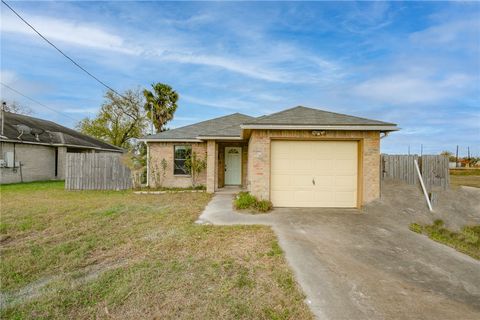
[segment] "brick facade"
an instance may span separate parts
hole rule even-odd
[[[5,159],[6,153],[10,152],[14,153],[15,162],[21,163],[21,168],[0,168],[0,184],[3,184],[47,180],[61,180],[65,179],[65,175],[66,147],[60,147],[19,143],[1,142],[0,153],[0,158]],[[55,161],[56,156],[55,151],[58,150],[57,165]]]
[[[174,145],[190,145],[192,148],[192,152],[195,152],[200,159],[206,159],[207,153],[207,143],[186,143],[178,142],[180,143],[168,142],[148,142],[149,152],[149,183],[151,187],[171,187],[186,188],[192,186],[192,180],[190,175],[174,175]],[[207,175],[207,170],[203,170],[197,178],[196,185],[206,185]],[[166,160],[167,166],[164,175],[161,164],[163,158]]]
[[[379,170],[380,160],[380,133],[377,131],[326,131],[325,136],[313,136],[311,130],[252,130],[249,142],[248,160],[248,190],[254,195],[262,199],[270,199],[270,143],[272,139],[336,140],[346,139],[359,141],[359,147],[362,166],[359,172],[361,181],[363,181],[362,190],[358,190],[362,205],[378,198],[380,193],[380,174]]]
[[[197,184],[207,185],[207,192],[213,192],[224,186],[224,153],[225,147],[242,147],[242,186],[247,188],[252,194],[262,199],[270,199],[270,145],[272,139],[325,140],[358,140],[361,164],[359,172],[362,187],[358,192],[362,205],[378,198],[380,191],[380,174],[379,170],[380,160],[380,133],[376,131],[326,131],[325,136],[313,136],[311,130],[252,130],[248,144],[241,142],[218,142],[211,140],[205,142],[195,143],[149,142],[150,166],[150,180],[151,186],[155,186],[152,178],[155,168],[161,168],[160,164],[162,159],[167,160],[167,170],[161,184],[166,187],[191,187],[191,176],[173,174],[174,145],[191,145],[193,150],[198,156],[207,160],[207,168],[198,177]]]

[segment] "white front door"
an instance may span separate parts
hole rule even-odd
[[[242,152],[242,147],[225,147],[225,185],[241,185],[241,174]]]

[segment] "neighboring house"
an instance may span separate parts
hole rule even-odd
[[[122,149],[80,133],[74,130],[64,127],[53,122],[32,117],[3,111],[0,136],[0,184],[44,180],[64,180],[66,156],[67,152],[111,152],[122,153]]]
[[[380,187],[380,143],[381,135],[398,129],[395,124],[303,107],[298,107],[256,118],[238,113],[147,136],[142,140],[146,142],[149,156],[148,179],[151,186],[155,186],[152,180],[153,175],[161,176],[162,187],[189,187],[192,181],[184,164],[187,157],[193,152],[207,160],[207,168],[198,178],[198,182],[205,184],[208,192],[213,192],[227,185],[235,185],[243,187],[259,198],[272,200],[274,206],[281,207],[359,207],[379,197]],[[163,162],[167,164],[165,173],[159,163]]]

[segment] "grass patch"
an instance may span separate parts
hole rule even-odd
[[[158,195],[136,195],[129,191],[65,191],[61,182],[2,185],[1,201],[2,209],[0,229],[0,274],[1,292],[5,299],[5,305],[0,312],[0,319],[26,319],[30,318],[71,319],[111,318],[134,319],[152,318],[165,319],[191,319],[193,314],[198,319],[313,319],[310,312],[286,262],[282,252],[271,229],[264,226],[232,226],[224,227],[195,225],[194,222],[212,196],[205,193],[170,193]],[[25,301],[18,298],[24,292],[28,293]]]
[[[480,261],[480,225],[468,226],[463,227],[460,232],[456,232],[446,229],[442,220],[437,220],[431,225],[421,225],[413,222],[409,227],[412,231],[423,234],[436,241],[447,245]]]
[[[463,176],[469,176],[473,175],[476,176],[480,176],[480,169],[474,168],[468,168],[464,169],[450,169],[450,175]]]
[[[467,169],[450,169],[450,184],[454,187],[463,186],[467,186],[480,188],[480,169],[475,168]]]
[[[267,200],[259,200],[248,192],[241,192],[237,194],[237,195],[234,201],[234,207],[239,210],[249,210],[252,212],[259,212],[264,213],[269,211],[273,209],[273,206],[271,202]]]

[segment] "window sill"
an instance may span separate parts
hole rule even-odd
[[[185,174],[174,174],[174,177],[191,177],[191,175]]]

